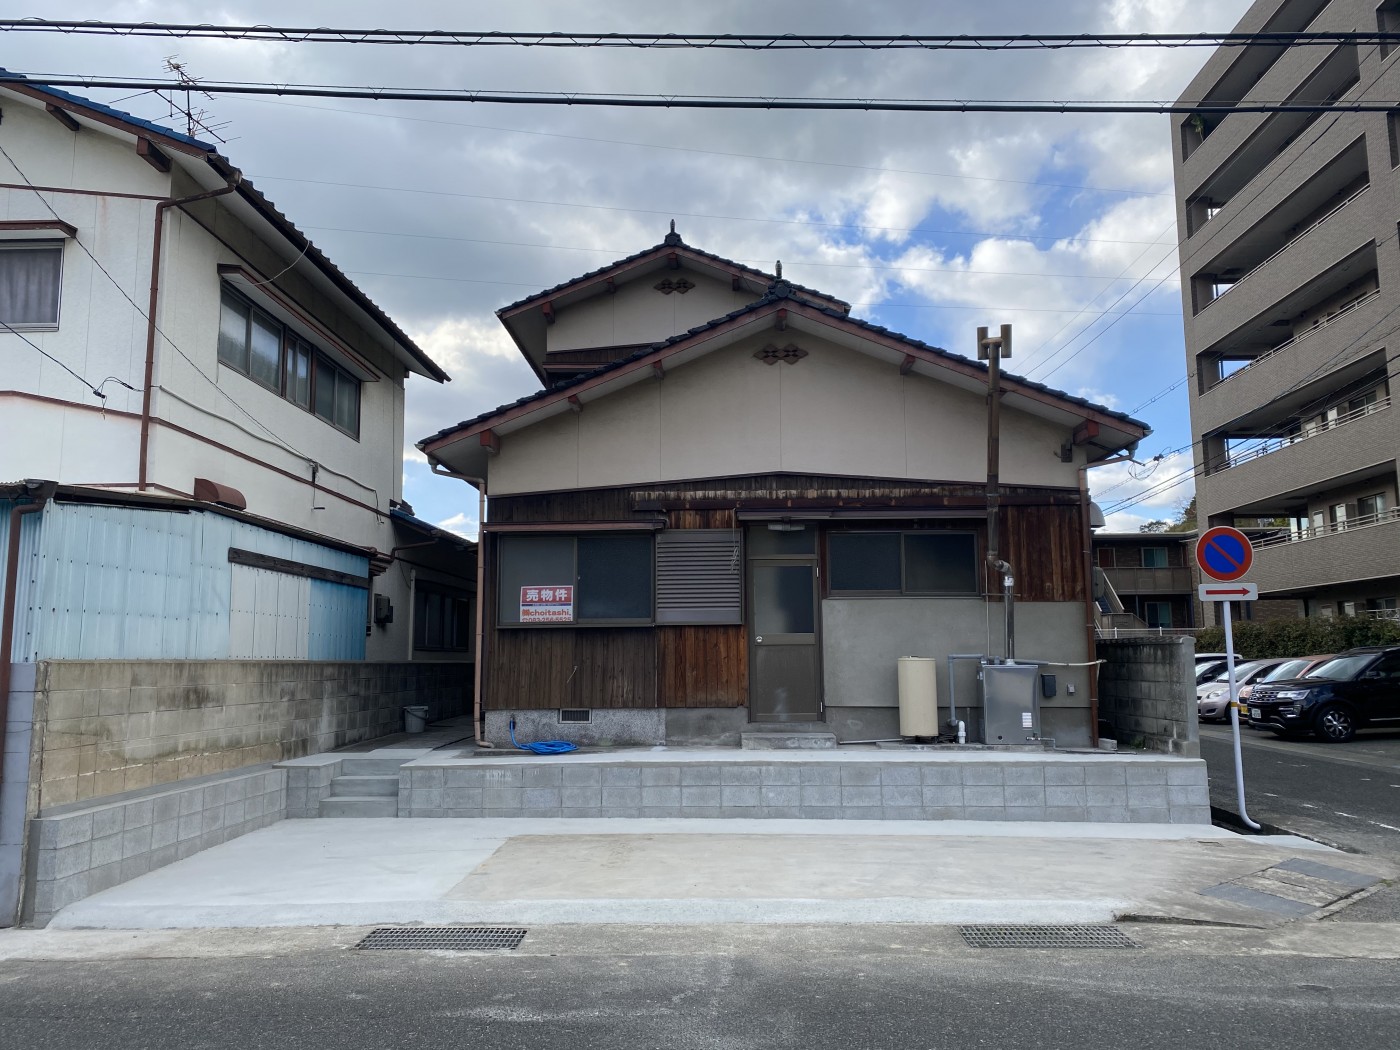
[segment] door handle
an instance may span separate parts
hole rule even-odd
[[[760,644],[764,641],[763,640],[762,636],[756,636],[755,638],[755,642]]]

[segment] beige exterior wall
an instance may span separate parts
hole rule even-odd
[[[797,364],[766,364],[752,356],[776,336],[770,330],[668,370],[661,381],[649,377],[573,412],[564,410],[526,429],[502,434],[500,452],[490,463],[488,485],[493,495],[769,472],[788,472],[971,482],[986,481],[986,410],[984,397],[921,375],[901,376],[896,365],[798,332],[776,337],[809,351]],[[1069,464],[1059,461],[1059,448],[1070,437],[1066,429],[1014,410],[1003,410],[1001,478],[1005,483],[1075,487],[1081,453]]]
[[[615,294],[603,292],[597,296],[559,309],[556,322],[547,329],[547,351],[555,351],[657,342],[753,303],[758,297],[747,291],[734,292],[729,284],[692,270],[682,269],[652,272],[636,280],[619,285]],[[683,278],[697,286],[684,293],[656,291],[655,284],[665,280],[677,281]]]

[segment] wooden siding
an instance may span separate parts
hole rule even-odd
[[[1016,600],[1030,602],[1069,602],[1086,600],[1085,561],[1084,549],[1087,538],[1081,524],[1080,507],[1012,506],[1003,508],[1001,529],[1005,551],[1003,557],[1014,567]]]
[[[496,630],[488,651],[489,709],[552,709],[568,707],[607,708],[649,708],[657,706],[657,648],[652,628],[544,628]]]
[[[494,578],[495,538],[488,535],[483,702],[487,709],[743,707],[748,701],[747,635],[743,625],[497,629]],[[790,475],[763,475],[651,486],[491,497],[489,520],[499,523],[618,521],[664,518],[669,529],[738,528],[737,510],[775,507],[873,509],[966,508],[971,515],[986,511],[982,486]],[[1017,600],[1037,602],[1084,602],[1086,595],[1084,543],[1078,491],[1008,487],[1003,498],[1003,556],[1016,567]],[[986,524],[978,520],[979,556],[985,554]],[[900,527],[896,520],[881,520],[881,527]]]
[[[742,625],[658,627],[660,707],[672,708],[741,707],[748,703],[748,670],[746,628]]]

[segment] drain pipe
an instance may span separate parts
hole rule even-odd
[[[494,748],[494,744],[484,739],[484,728],[482,702],[484,622],[485,562],[485,527],[487,516],[487,490],[485,478],[469,476],[452,471],[430,456],[429,461],[431,473],[464,481],[477,489],[479,496],[476,595],[476,621],[473,668],[473,724],[475,743],[478,748]]]
[[[148,489],[148,466],[149,440],[152,417],[152,388],[154,372],[157,326],[156,318],[159,298],[164,219],[168,209],[222,196],[234,191],[242,181],[242,173],[235,171],[227,185],[214,190],[180,198],[174,198],[158,201],[155,207],[154,229],[148,309],[146,313],[147,327],[138,463],[138,492]]]
[[[30,495],[34,503],[13,506],[10,513],[3,600],[3,606],[0,610],[0,783],[4,778],[4,761],[12,667],[13,634],[16,616],[21,523],[23,517],[42,512],[56,489],[54,483],[29,482]]]
[[[949,688],[949,696],[950,716],[947,725],[955,730],[959,724],[956,705],[956,690],[954,670],[954,662],[960,660],[976,660],[980,662],[986,658],[984,654],[950,654],[946,657]]]

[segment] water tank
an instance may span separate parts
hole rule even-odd
[[[935,658],[901,657],[898,661],[899,731],[901,736],[933,738],[939,734],[936,677],[936,662]]]

